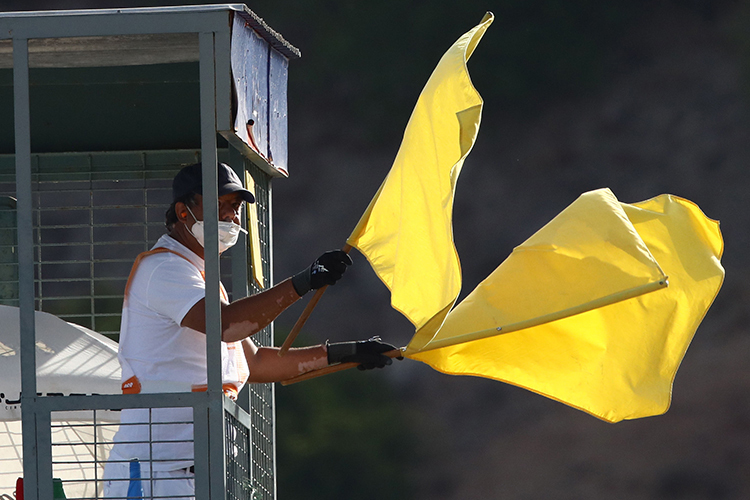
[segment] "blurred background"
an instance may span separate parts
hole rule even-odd
[[[665,415],[613,425],[524,390],[489,380],[444,375],[409,359],[376,373],[351,371],[277,389],[278,486],[280,499],[376,498],[381,499],[741,499],[750,498],[750,343],[748,231],[750,170],[750,0],[666,0],[618,2],[587,0],[396,1],[261,0],[247,5],[303,53],[289,65],[289,179],[274,181],[275,278],[279,281],[308,265],[321,251],[342,246],[390,168],[418,94],[445,50],[489,10],[497,16],[468,64],[472,79],[486,102],[479,137],[458,181],[454,215],[455,240],[462,263],[465,296],[521,243],[585,191],[608,186],[621,201],[630,203],[668,192],[695,201],[709,217],[722,221],[727,279],[687,353],[675,381],[672,407]],[[389,306],[389,295],[361,255],[354,254],[355,264],[340,284],[328,290],[296,345],[380,335],[386,341],[405,346],[414,328]],[[0,5],[3,11],[147,6],[221,2],[69,1],[5,0]],[[277,338],[281,343],[305,304],[298,304],[276,323]]]

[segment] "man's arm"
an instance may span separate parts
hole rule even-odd
[[[256,333],[266,327],[288,307],[301,298],[294,288],[290,278],[273,287],[254,295],[237,300],[229,304],[222,304],[221,310],[222,322],[222,340],[226,342],[233,342],[242,340]],[[205,299],[201,299],[190,309],[181,322],[181,326],[190,328],[205,333]]]
[[[347,267],[352,264],[351,258],[340,249],[324,253],[307,268],[298,274],[263,292],[235,301],[228,305],[222,304],[222,340],[226,342],[240,341],[258,332],[271,323],[278,315],[308,292],[326,286],[335,284],[343,275]],[[201,299],[193,306],[181,321],[180,325],[205,333],[205,299]]]
[[[395,346],[383,342],[377,337],[362,341],[351,341],[334,343],[310,347],[290,349],[282,358],[278,356],[279,347],[257,347],[250,339],[246,339],[242,342],[244,352],[250,372],[248,382],[274,382],[287,380],[307,372],[325,367],[330,364],[347,363],[351,362],[357,363],[360,370],[366,370],[383,367],[392,364],[392,359],[384,353],[396,350]]]
[[[392,345],[386,344],[375,338],[365,341],[336,343],[289,350],[283,357],[278,356],[279,347],[257,347],[249,337],[266,327],[282,312],[309,291],[336,283],[352,260],[341,250],[325,253],[308,268],[300,273],[263,292],[221,306],[222,324],[222,340],[226,342],[242,341],[243,349],[250,371],[249,382],[271,382],[287,380],[301,374],[336,363],[357,362],[360,369],[382,368],[393,361],[382,353],[396,349]],[[205,333],[205,299],[201,299],[190,309],[181,322],[181,326]]]
[[[242,341],[244,353],[248,364],[250,374],[247,381],[251,383],[259,383],[283,381],[304,373],[327,366],[328,360],[326,346],[322,345],[300,348],[292,348],[282,357],[278,356],[279,347],[257,347],[252,340],[248,338]]]

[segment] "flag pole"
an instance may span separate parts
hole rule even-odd
[[[283,344],[278,352],[278,356],[283,356],[289,349],[319,301],[324,293],[328,286],[326,285],[317,290],[312,298],[300,316],[285,340]],[[348,254],[351,250],[353,246],[347,244],[341,250]]]
[[[350,362],[346,363],[341,363],[332,365],[319,369],[307,372],[283,381],[281,381],[281,385],[285,386],[319,377],[325,375],[353,368],[359,365],[361,363]],[[396,349],[382,353],[389,358],[399,358],[403,356],[403,349]]]

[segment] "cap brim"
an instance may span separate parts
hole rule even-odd
[[[226,186],[218,191],[219,196],[232,193],[239,193],[244,201],[248,203],[255,203],[255,198],[253,194],[249,191],[243,188],[239,187],[230,186]]]
[[[242,198],[248,203],[255,203],[255,200],[256,201],[254,196],[250,191],[243,189],[241,192]]]

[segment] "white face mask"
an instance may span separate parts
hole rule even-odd
[[[218,241],[219,253],[222,253],[236,244],[238,240],[240,232],[247,234],[247,231],[240,226],[232,222],[218,221]],[[186,207],[196,222],[192,227],[192,231],[189,227],[188,230],[195,238],[201,246],[205,248],[204,235],[204,221],[198,221],[190,209]]]

